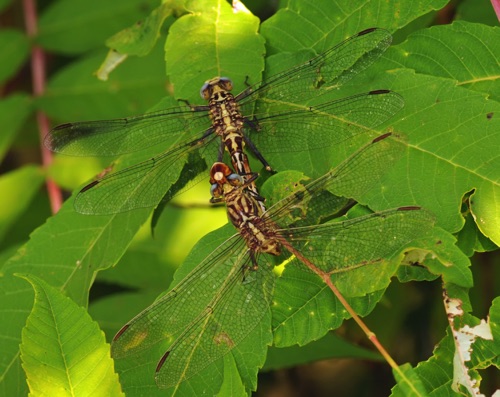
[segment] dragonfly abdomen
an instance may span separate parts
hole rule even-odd
[[[241,235],[244,239],[250,251],[270,254],[276,256],[281,255],[281,244],[275,236],[275,230],[271,227],[259,217],[253,217],[242,224],[239,229]],[[227,205],[228,212],[230,208],[229,205]]]

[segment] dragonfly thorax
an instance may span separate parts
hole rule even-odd
[[[230,79],[217,77],[205,83],[202,89],[202,95],[208,102],[209,114],[212,124],[212,128],[215,133],[220,136],[225,147],[231,157],[231,160],[238,173],[250,172],[248,161],[244,152],[244,144],[243,133],[244,119],[239,107],[233,95],[229,92],[232,87],[232,83]]]

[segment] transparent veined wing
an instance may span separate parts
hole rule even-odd
[[[302,225],[307,225],[315,219],[308,213],[313,212],[317,214],[330,214],[329,200],[312,200],[322,192],[326,190],[338,196],[353,198],[359,198],[379,182],[384,175],[402,156],[406,148],[406,144],[403,137],[388,133],[378,137],[359,149],[340,164],[322,176],[300,187],[291,195],[284,198],[268,208],[265,216],[282,228],[286,228],[293,223],[298,222]]]
[[[329,147],[335,145],[361,134],[365,134],[369,137],[377,132],[376,128],[388,120],[404,107],[404,100],[399,94],[388,90],[378,90],[331,101],[312,106],[298,105],[288,109],[260,117],[256,117],[260,130],[250,136],[251,140],[264,156],[268,153],[294,152]]]
[[[113,120],[87,121],[63,124],[56,127],[45,137],[44,143],[51,150],[56,152],[74,156],[114,156],[142,150],[163,143],[167,145],[165,149],[176,143],[192,140],[196,137],[200,138],[210,126],[207,107],[192,108],[186,106],[182,107],[176,107],[146,114]]]
[[[389,47],[392,41],[392,36],[388,31],[378,28],[369,28],[350,37],[306,62],[272,76],[252,86],[236,97],[245,108],[248,103],[252,102],[258,97],[263,105],[266,102],[303,103],[334,88],[339,87],[368,67],[381,56],[384,51]]]
[[[75,199],[75,208],[79,213],[88,214],[97,214],[101,215],[118,213],[138,208],[144,208],[156,206],[169,190],[178,180],[191,152],[201,150],[207,150],[216,152],[221,143],[218,137],[213,134],[204,139],[203,145],[197,140],[185,143],[154,157],[119,171],[98,178],[83,188],[77,195]],[[200,157],[198,161],[203,161]]]
[[[168,388],[194,376],[210,364],[219,359],[236,347],[260,322],[265,315],[269,313],[274,283],[273,266],[267,255],[257,255],[258,269],[250,270],[252,263],[246,263],[248,270],[244,272],[240,271],[235,279],[231,275],[227,281],[231,287],[226,289],[218,296],[218,300],[210,304],[192,326],[188,327],[163,357],[157,367],[156,380],[160,387]],[[246,261],[250,257],[245,253]]]
[[[124,326],[113,339],[112,348],[113,357],[120,358],[135,354],[144,350],[154,348],[161,352],[158,357],[159,362],[156,376],[158,385],[165,388],[178,384],[197,373],[232,349],[247,336],[269,310],[269,304],[274,284],[274,277],[268,264],[259,258],[259,269],[251,270],[250,258],[243,240],[239,235],[235,235],[222,244],[184,278],[181,282]]]

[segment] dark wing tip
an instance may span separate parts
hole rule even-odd
[[[73,123],[65,123],[57,126],[52,129],[51,132],[70,128],[73,126]]]
[[[373,27],[371,28],[369,28],[362,31],[358,33],[358,36],[362,36],[363,35],[368,34],[379,29],[380,28]]]
[[[50,151],[58,152],[62,151],[67,144],[70,140],[69,132],[73,127],[73,123],[65,123],[55,127],[45,136],[44,140],[44,144]]]
[[[387,94],[393,92],[390,90],[385,89],[382,89],[378,90],[374,90],[369,92],[368,94],[371,95],[376,95]]]
[[[130,326],[130,324],[127,324],[121,328],[113,338],[113,342],[119,339],[123,334]]]
[[[101,181],[98,180],[96,180],[88,184],[81,189],[79,193],[83,193],[89,190],[94,187]],[[123,327],[122,330],[124,330]]]
[[[385,139],[393,135],[391,132],[390,132],[383,134],[379,136],[374,139],[373,139],[372,143],[376,143]]]
[[[44,146],[50,150],[54,152],[52,131],[51,131],[47,134],[46,134],[43,140]]]
[[[158,373],[162,367],[169,356],[170,355],[170,351],[167,351],[161,358],[158,363],[155,370],[156,374],[158,374]]]
[[[399,211],[415,211],[423,209],[419,206],[403,206],[396,209]]]

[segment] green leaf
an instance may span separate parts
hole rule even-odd
[[[103,333],[82,307],[77,305],[58,290],[51,286],[41,279],[32,275],[22,275],[22,277],[31,283],[35,292],[35,299],[33,307],[22,333],[21,358],[30,388],[30,395],[113,396],[123,396],[118,380],[118,376],[114,373],[113,364],[109,352],[109,346],[105,342]]]
[[[2,50],[0,53],[0,81],[2,83],[14,75],[19,67],[26,61],[29,53],[29,44],[25,35],[19,31],[13,30],[2,30],[0,33],[0,47]]]
[[[422,279],[412,272],[412,268],[421,268],[423,265],[427,271],[436,276],[440,276],[444,282],[465,288],[473,288],[473,280],[470,268],[470,262],[466,255],[456,246],[456,238],[452,235],[439,228],[434,228],[432,236],[420,240],[420,246],[427,249],[413,251],[413,257],[412,252],[408,253],[405,260],[406,264],[399,269],[398,274],[400,281],[405,282],[412,280],[426,280],[425,275]]]
[[[454,356],[457,348],[456,341],[449,328],[447,334],[439,343],[433,352],[433,356],[426,361],[421,363],[413,370],[413,374],[419,377],[428,393],[435,395],[458,396],[464,395],[453,391],[451,387],[453,378],[459,368],[454,367]],[[500,349],[498,344],[499,330],[499,304],[500,300],[497,297],[493,302],[490,311],[490,325],[493,336],[493,340],[486,340],[479,338],[474,342],[470,349],[471,355],[471,361],[467,363],[469,370],[469,375],[474,376],[479,388],[480,380],[477,370],[486,368],[491,365],[495,365],[498,370],[499,366]],[[460,319],[459,326],[466,324],[475,325],[479,323],[479,320],[467,314]],[[397,384],[391,396],[406,396],[407,391],[400,382]]]
[[[366,2],[360,3],[340,1],[327,1],[303,0],[289,3],[271,18],[265,21],[262,25],[261,31],[266,40],[270,54],[285,51],[295,52],[304,49],[314,49],[318,52],[324,51],[332,45],[362,30],[378,26],[390,31],[394,31],[406,25],[415,19],[433,10],[442,8],[448,1],[444,0],[433,0],[425,2],[402,3],[386,2]],[[403,8],[405,12],[399,12],[395,18],[395,10]],[[296,27],[294,30],[289,27]]]
[[[268,352],[263,371],[267,371],[292,367],[306,364],[311,362],[333,358],[343,358],[347,357],[368,360],[380,361],[382,359],[380,355],[367,349],[356,345],[345,340],[333,333],[327,333],[323,338],[300,347],[295,345],[284,348],[271,347]]]
[[[187,100],[194,104],[201,102],[199,92],[203,82],[216,76],[226,76],[231,78],[235,86],[234,91],[239,92],[246,88],[245,82],[254,83],[259,82],[264,65],[262,55],[264,51],[264,39],[258,34],[259,20],[254,16],[244,12],[234,12],[226,1],[222,0],[204,0],[189,3],[188,14],[181,17],[171,26],[165,47],[167,66],[167,73],[175,88],[175,94],[176,98]]]
[[[106,41],[106,45],[111,48],[96,74],[99,79],[103,80],[107,80],[111,72],[114,70],[131,55],[144,56],[150,52],[154,47],[160,35],[160,31],[166,19],[172,16],[178,16],[185,13],[184,4],[185,0],[169,0],[164,2],[150,13],[144,20],[138,21],[133,25],[117,33]]]
[[[500,100],[500,82],[498,78],[498,65],[500,61],[500,28],[459,21],[449,25],[443,25],[421,30],[409,36],[406,42],[392,48],[387,53],[394,68],[403,67],[413,69],[416,73],[449,79],[459,86],[487,94],[491,99]]]
[[[472,215],[469,210],[466,215],[465,224],[463,228],[459,233],[457,237],[458,243],[461,250],[468,256],[472,256],[476,252],[484,252],[493,251],[498,248],[492,241],[484,236],[479,230]]]
[[[2,126],[2,132],[0,135],[0,161],[4,158],[5,154],[9,148],[15,136],[29,115],[31,110],[31,103],[29,97],[26,95],[20,94],[16,94],[6,97],[0,101],[0,123]]]
[[[277,281],[273,301],[273,328],[274,340],[273,344],[277,347],[284,347],[296,344],[302,346],[322,337],[330,330],[338,328],[349,316],[345,309],[333,295],[331,291],[318,276],[296,265],[287,265],[285,271]],[[378,291],[362,297],[346,299],[357,313],[363,316],[371,312],[383,295],[383,291]]]
[[[397,382],[397,392],[393,392],[390,396],[413,397],[427,397],[428,395],[419,377],[410,364],[400,365],[397,369],[392,369]]]
[[[110,343],[112,338],[129,319],[132,314],[141,312],[146,307],[155,301],[158,295],[164,291],[164,289],[160,290],[154,289],[152,291],[142,290],[138,292],[134,292],[118,293],[103,297],[90,303],[89,308],[89,315],[99,323],[101,328],[105,333]],[[155,273],[151,277],[155,277]]]
[[[496,297],[493,301],[489,311],[489,323],[493,337],[492,341],[478,338],[474,345],[474,351],[475,353],[472,357],[472,364],[474,368],[480,369],[484,369],[490,366],[495,366],[497,370],[500,369],[500,345],[498,342],[500,339],[500,298]]]
[[[450,232],[456,232],[463,227],[464,219],[459,211],[464,193],[476,189],[470,206],[481,232],[496,243],[500,243],[500,230],[496,227],[500,214],[498,171],[498,157],[494,148],[500,144],[500,119],[487,117],[491,112],[496,113],[500,112],[500,103],[486,99],[483,95],[470,90],[455,86],[450,80],[429,76],[417,75],[407,70],[393,71],[386,85],[400,93],[405,99],[406,103],[400,119],[393,123],[393,128],[398,131],[404,131],[408,136],[409,143],[406,157],[390,171],[383,180],[378,192],[374,190],[362,202],[377,210],[398,205],[421,205],[436,214],[439,226]]]
[[[240,378],[247,389],[255,390],[258,369],[264,364],[267,348],[272,340],[270,321],[271,321],[270,311],[268,311],[249,334],[228,353],[235,360]],[[155,368],[159,360],[168,348],[165,340],[160,346],[138,352],[116,361],[117,368],[120,373],[124,391],[128,394],[133,393],[138,381],[142,383],[149,394],[159,393],[154,380]],[[224,356],[212,362],[194,376],[187,379],[171,388],[167,389],[167,395],[189,396],[193,394],[198,395],[204,391],[214,394],[219,390],[224,380]],[[235,233],[231,224],[226,226],[202,238],[191,252],[175,275],[173,287],[181,280],[204,259],[221,243],[227,240],[229,236]],[[158,323],[153,326],[169,328],[168,323],[160,324],[166,320],[158,317]],[[179,316],[185,316],[187,313],[179,313]],[[203,365],[203,362],[194,365]]]
[[[29,242],[12,258],[3,267],[4,275],[22,271],[37,274],[53,275],[52,281],[58,280],[52,284],[62,287],[66,293],[78,303],[86,305],[88,298],[88,291],[96,272],[114,265],[123,254],[140,226],[145,222],[149,214],[148,210],[138,210],[112,216],[89,217],[74,212],[72,200],[68,200],[56,216],[48,219],[47,223],[33,233]],[[115,243],[111,247],[108,243],[111,237]],[[45,254],[40,257],[40,251]]]
[[[247,396],[246,391],[241,379],[238,375],[238,369],[234,360],[231,355],[226,355],[224,358],[224,380],[220,389],[217,396],[221,397],[230,396]]]
[[[141,229],[136,237],[137,241],[132,244],[120,261],[120,266],[108,269],[99,273],[98,279],[110,283],[114,283],[129,288],[138,288],[145,291],[164,291],[172,280],[172,274],[186,258],[186,256],[198,240],[208,233],[226,224],[227,220],[227,215],[224,207],[213,208],[215,207],[208,205],[208,183],[201,183],[174,199],[175,205],[167,206],[155,229],[154,239],[152,239],[148,223]],[[196,228],[186,228],[185,224],[196,225]],[[196,206],[187,211],[183,206]],[[143,264],[138,268],[137,263]]]
[[[0,11],[3,11],[7,6],[13,2],[13,0],[0,0]]]
[[[117,33],[106,41],[106,45],[113,50],[117,51],[122,54],[143,56],[150,52],[155,45],[160,34],[160,30],[166,18],[178,10],[172,8],[172,3],[176,2],[169,2],[165,2],[156,8],[142,21],[137,22],[132,26]]]
[[[457,6],[455,19],[460,20],[485,24],[492,26],[498,26],[498,18],[494,11],[493,4],[490,0],[463,0]]]
[[[21,366],[19,345],[21,342],[21,331],[25,324],[33,304],[33,289],[24,281],[19,278],[12,275],[4,275],[2,271],[2,276],[0,279],[0,317],[2,325],[0,328],[0,350],[2,353],[2,359],[0,362],[0,372],[2,379],[0,383],[0,395],[11,396],[26,396],[28,393],[26,381],[26,376]]]
[[[44,180],[44,177],[40,169],[36,166],[26,166],[17,170],[4,175],[0,176],[0,191],[10,193],[7,195],[0,195],[0,242],[5,234],[27,207],[37,192]]]
[[[37,99],[37,104],[52,118],[60,122],[118,117],[143,113],[165,95],[165,75],[162,49],[158,46],[149,56],[141,58],[132,58],[110,76],[109,80],[105,82],[96,79],[93,74],[97,69],[102,58],[102,53],[83,58],[71,64],[50,79],[43,97]]]
[[[52,3],[41,16],[39,22],[39,35],[36,40],[45,48],[57,52],[72,54],[82,53],[97,47],[103,46],[106,39],[113,34],[136,21],[142,16],[146,16],[149,7],[153,8],[154,1],[134,0],[111,0],[104,2],[97,0],[73,0],[71,1],[60,1]]]
[[[483,94],[492,95],[497,80],[485,64],[486,74],[480,75],[481,59],[472,59],[474,51],[464,51],[462,42],[496,49],[497,43],[488,43],[489,37],[496,37],[497,29],[456,22],[451,26],[433,28],[417,33],[339,91],[340,96],[376,89],[392,88],[405,96],[406,108],[402,113],[370,134],[376,135],[389,130],[409,136],[404,158],[373,192],[365,194],[360,200],[374,210],[412,204],[425,206],[436,214],[443,230],[436,229],[432,237],[422,240],[420,249],[411,251],[397,271],[400,278],[424,280],[442,276],[448,290],[462,289],[464,305],[472,282],[467,258],[458,251],[449,233],[460,230],[464,221],[460,210],[464,193],[475,192],[471,197],[472,211],[481,231],[498,244],[498,157],[498,104]],[[220,74],[233,78],[237,92],[260,79],[264,49],[262,37],[267,39],[267,51],[277,54],[267,59],[266,74],[285,69],[367,27],[379,26],[405,34],[400,28],[416,29],[409,22],[444,5],[446,1],[432,1],[425,3],[366,2],[361,5],[342,1],[300,1],[289,2],[277,15],[268,19],[259,32],[255,17],[235,14],[225,2],[191,2],[191,13],[178,19],[172,27],[167,53],[169,76],[177,98],[202,103],[197,94],[204,79]],[[8,396],[26,395],[18,355],[21,329],[32,301],[32,292],[20,281],[12,281],[11,273],[19,267],[52,279],[50,284],[59,286],[83,302],[98,269],[115,263],[144,219],[131,214],[116,218],[116,226],[101,224],[115,217],[79,217],[66,215],[44,225],[7,265],[5,276],[0,279],[0,320],[3,325],[0,342],[2,352],[0,394]],[[67,68],[64,84],[51,80],[49,95],[41,100],[55,118],[61,121],[104,118],[142,113],[166,93],[162,50],[159,46],[149,68],[139,69],[149,57],[142,59],[125,74],[130,60],[116,73],[125,73],[109,85],[98,85],[91,75],[98,65],[101,55],[80,69]],[[345,315],[317,279],[290,264],[276,286],[276,313],[282,313],[287,322],[278,335],[283,340],[307,342],[308,330],[316,338],[340,324]],[[100,314],[106,329],[115,329],[153,299],[145,290],[149,287],[156,290],[170,279],[164,267],[148,275],[149,269],[161,264],[170,251],[156,255],[144,245],[124,259],[124,273],[107,275],[103,280],[140,288],[133,307],[131,294],[110,298]],[[259,328],[227,358],[214,364],[198,376],[189,379],[174,394],[190,396],[206,391],[213,394],[240,377],[247,392],[255,388],[256,376],[270,340],[268,321]],[[279,154],[267,160],[279,171],[293,169],[314,179],[343,159],[369,138],[364,136],[358,141],[321,151]],[[158,390],[153,380],[158,355],[151,355],[143,362],[130,360],[121,372],[128,395],[164,395],[175,392]],[[452,354],[439,349],[443,361],[422,376],[418,370],[405,372],[409,380],[404,386],[417,385],[412,376],[416,372],[429,392],[450,395]],[[384,293],[383,289],[349,300],[361,314],[369,313]],[[205,240],[206,250],[193,250],[192,264],[196,265],[234,230],[228,227],[227,234]],[[394,272],[395,265],[356,280],[363,289],[371,281],[387,280]],[[68,43],[79,51],[95,39],[87,24],[85,33],[69,39]],[[481,365],[486,366],[494,356],[495,346],[485,345],[474,351]],[[296,129],[281,144],[297,147],[294,137],[308,132]],[[77,15],[67,13],[60,23],[81,23]],[[186,231],[205,221],[200,218],[187,220]],[[315,294],[300,311],[303,292]],[[446,52],[451,62],[438,64],[432,62]],[[429,66],[415,58],[415,54],[432,57]],[[468,254],[483,247],[482,243],[466,245]],[[494,50],[490,55],[482,52],[495,66],[498,62]],[[469,84],[465,73],[469,63],[474,66]],[[168,241],[181,245],[173,229]],[[80,268],[69,251],[77,252],[76,258],[84,257]],[[401,317],[401,307],[396,307],[389,315]],[[178,281],[188,271],[183,268],[175,277]],[[135,14],[125,26],[141,17]],[[124,94],[113,96],[114,87]],[[166,235],[157,238],[161,243],[167,239]],[[172,264],[179,260],[168,257]],[[458,239],[471,238],[461,234]],[[288,307],[297,312],[290,315]],[[231,45],[240,40],[245,44]],[[90,239],[90,231],[97,233]]]
[[[23,377],[19,362],[19,342],[22,328],[32,304],[32,291],[10,276],[14,273],[25,273],[42,277],[81,305],[86,305],[88,300],[88,292],[98,270],[112,266],[117,263],[138,229],[147,219],[150,211],[140,210],[113,216],[90,217],[75,213],[73,209],[73,202],[69,199],[56,216],[49,218],[45,224],[31,234],[31,239],[2,267],[2,274],[0,296],[0,323],[9,324],[8,329],[2,330],[9,338],[0,338],[6,342],[2,350],[5,364],[1,374],[8,380],[2,385],[8,395],[24,395],[25,393],[15,389],[24,387],[24,384],[15,380]]]

